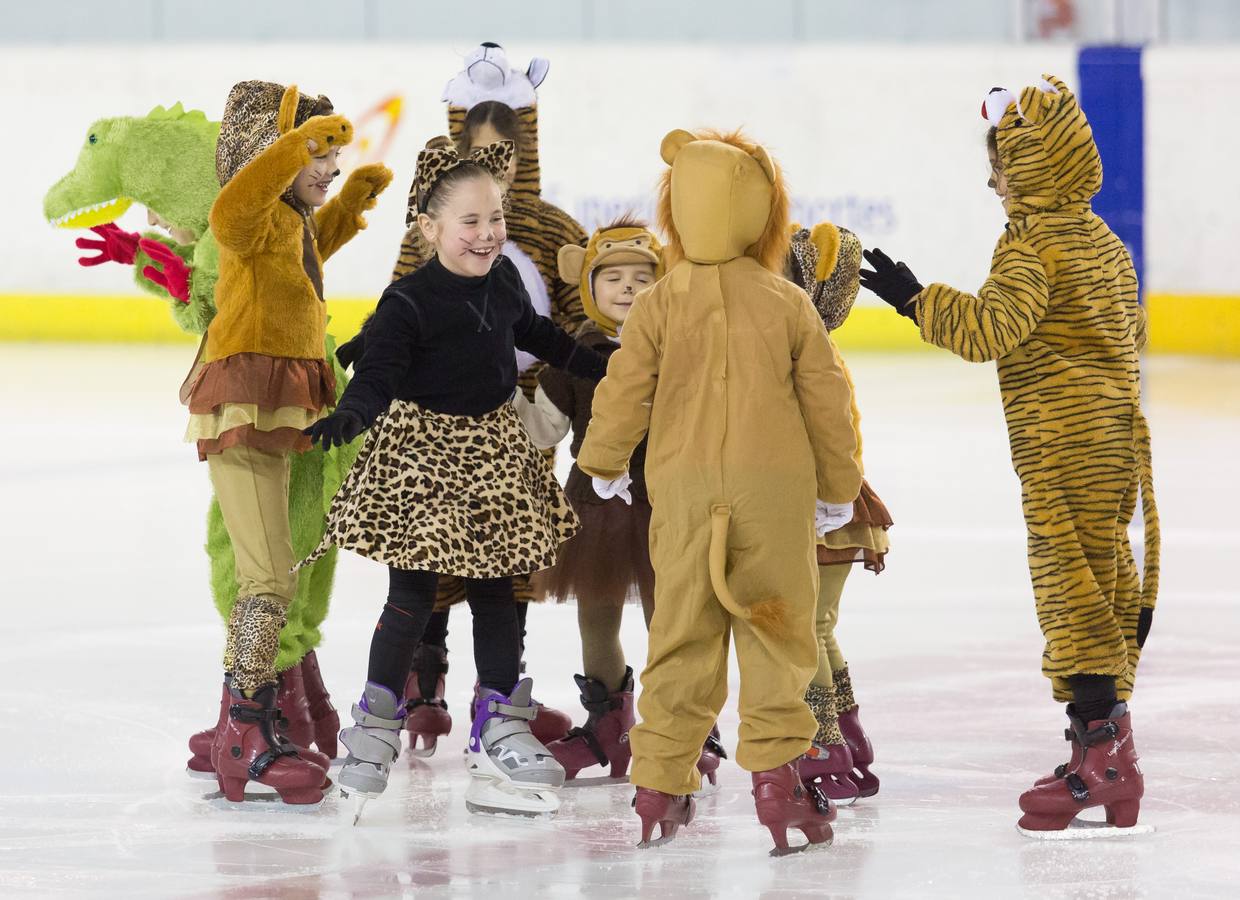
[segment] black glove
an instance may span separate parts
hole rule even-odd
[[[319,442],[325,451],[349,443],[365,430],[366,426],[359,415],[349,410],[338,410],[303,430],[303,434],[310,436],[312,445]]]
[[[862,285],[893,307],[901,314],[916,322],[915,305],[909,302],[924,289],[904,262],[894,262],[879,248],[862,252],[865,260],[874,267],[873,271],[864,268],[860,270],[860,280]]]
[[[1141,607],[1137,625],[1137,640],[1138,648],[1143,648],[1151,628],[1154,609],[1151,607]]]
[[[354,338],[338,346],[335,353],[336,358],[342,368],[347,370],[361,357],[364,347],[364,335],[360,332]]]

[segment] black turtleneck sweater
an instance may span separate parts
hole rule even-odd
[[[449,272],[434,255],[425,265],[387,286],[372,317],[350,345],[355,372],[337,407],[359,414],[368,427],[395,400],[411,401],[435,412],[476,417],[495,410],[510,399],[516,387],[518,375],[514,348],[524,350],[551,365],[596,382],[606,374],[607,358],[581,345],[534,309],[514,264],[502,255],[484,277],[467,277]]]

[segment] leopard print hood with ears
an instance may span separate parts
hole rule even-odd
[[[227,184],[239,170],[253,160],[287,131],[300,126],[313,116],[333,114],[332,102],[324,96],[312,96],[299,93],[291,124],[281,122],[282,102],[287,87],[274,83],[252,80],[236,83],[227,98],[216,147],[216,171],[221,186]]]

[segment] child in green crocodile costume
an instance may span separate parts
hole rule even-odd
[[[134,265],[136,283],[143,291],[165,299],[176,324],[186,333],[203,335],[215,315],[214,290],[218,275],[218,248],[208,225],[208,214],[219,190],[214,153],[219,125],[198,111],[185,112],[179,103],[169,108],[157,107],[146,116],[97,119],[90,127],[76,164],[45,196],[44,211],[50,223],[62,228],[90,228],[98,239],[78,238],[77,247],[99,253],[79,260],[83,266],[114,262]],[[335,757],[339,722],[322,682],[315,653],[330,600],[336,557],[335,549],[303,571],[281,635],[276,666],[281,675],[280,709],[288,722],[287,737],[302,748],[312,741],[329,757]],[[321,542],[329,503],[356,456],[356,443],[327,452],[318,450],[292,456],[289,505],[294,551],[301,559]],[[214,497],[208,515],[207,544],[212,595],[225,624],[238,594],[233,549]],[[149,224],[165,229],[167,235],[152,231],[140,236],[121,230],[114,222],[135,202],[147,207]],[[214,727],[190,737],[190,773],[212,776],[209,753]],[[338,397],[349,381],[335,360],[335,340],[328,334],[326,357],[334,363]]]

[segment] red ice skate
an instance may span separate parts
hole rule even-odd
[[[852,805],[860,795],[860,789],[850,776],[855,764],[847,744],[825,744],[813,743],[808,751],[800,758],[799,769],[800,775],[805,781],[814,783],[834,802]]]
[[[444,698],[446,673],[448,669],[446,648],[421,643],[415,652],[412,667],[405,686],[408,710],[404,726],[409,733],[408,741],[411,754],[417,757],[430,757],[435,753],[438,738],[450,732],[453,723]]]
[[[694,818],[696,807],[693,797],[684,795],[677,796],[646,788],[638,787],[632,805],[642,821],[642,839],[636,846],[642,850],[668,843],[674,838],[679,827],[690,824]],[[654,829],[658,824],[661,835],[656,839],[652,839]]]
[[[215,771],[211,761],[212,747],[217,732],[227,719],[229,703],[231,678],[227,674],[224,680],[219,714],[215,726],[191,735],[188,741],[188,747],[192,755],[187,764],[187,772],[194,777],[215,779]]]
[[[834,837],[830,823],[836,818],[836,808],[817,785],[805,783],[797,768],[797,760],[776,768],[752,774],[753,794],[759,822],[770,830],[775,846],[769,853],[774,857],[798,852],[820,845],[829,845]],[[786,831],[791,827],[801,830],[807,839],[807,844],[790,848]]]
[[[219,716],[215,727],[196,733],[190,737],[188,744],[193,755],[187,763],[187,769],[193,777],[214,778],[216,773],[212,761],[212,748],[217,732],[227,720],[231,699],[231,677],[226,674],[223,686]],[[277,724],[277,733],[295,747],[301,757],[321,768],[325,773],[330,766],[331,760],[327,755],[308,748],[307,744],[300,743],[287,729],[287,725],[293,722],[289,715],[298,716],[297,708],[299,701],[304,702],[304,694],[300,698],[295,688],[289,689],[285,681],[288,672],[280,674],[282,686],[276,700],[281,714]],[[308,732],[302,722],[296,731],[296,738],[308,740]]]
[[[696,766],[704,782],[694,796],[699,797],[709,796],[718,790],[717,777],[716,772],[722,760],[728,758],[722,743],[717,723],[712,728],[704,743]]]
[[[1092,837],[1135,829],[1144,789],[1127,704],[1117,703],[1107,718],[1090,722],[1077,733],[1077,740],[1081,747],[1081,757],[1077,765],[1062,778],[1035,787],[1021,795],[1019,805],[1024,814],[1017,825],[1021,832],[1031,837]],[[1083,810],[1099,806],[1105,808],[1107,828],[1073,826],[1075,816]]]
[[[854,705],[850,710],[839,713],[839,726],[851,755],[854,769],[849,779],[857,785],[859,797],[869,797],[878,793],[880,783],[878,777],[872,774],[869,767],[874,763],[874,753],[871,743],[862,726],[859,717],[859,706]]]
[[[580,770],[596,765],[610,767],[608,779],[625,779],[631,757],[628,732],[635,722],[632,668],[627,668],[619,691],[610,693],[602,682],[580,675],[573,676],[581,693],[581,703],[589,714],[584,726],[572,728],[565,737],[545,745],[565,770],[567,780],[575,779]]]
[[[1077,734],[1086,730],[1084,723],[1076,717],[1074,704],[1068,704],[1067,711],[1070,727],[1065,729],[1063,738],[1071,744],[1070,759],[1067,763],[1059,764],[1051,774],[1037,779],[1034,783],[1035,787],[1053,783],[1063,778],[1070,772],[1075,770],[1079,764],[1083,754]]]
[[[212,751],[212,761],[220,789],[230,802],[245,801],[245,786],[250,780],[266,785],[277,792],[285,803],[291,805],[317,804],[322,801],[325,787],[330,786],[323,768],[300,756],[301,752],[282,739],[277,733],[276,722],[281,715],[275,703],[276,685],[266,685],[249,700],[233,688],[229,692],[229,709],[227,719],[217,732]]]
[[[315,727],[310,708],[300,665],[296,665],[278,674],[279,689],[276,698],[276,705],[280,714],[277,723],[277,733],[295,748],[300,757],[311,762],[325,771],[330,767],[331,759],[326,755],[309,748],[315,737]]]
[[[331,759],[337,758],[338,750],[338,734],[341,728],[340,718],[332,703],[321,674],[315,651],[310,649],[305,655],[300,664],[305,693],[313,723],[314,742],[318,750]]]

